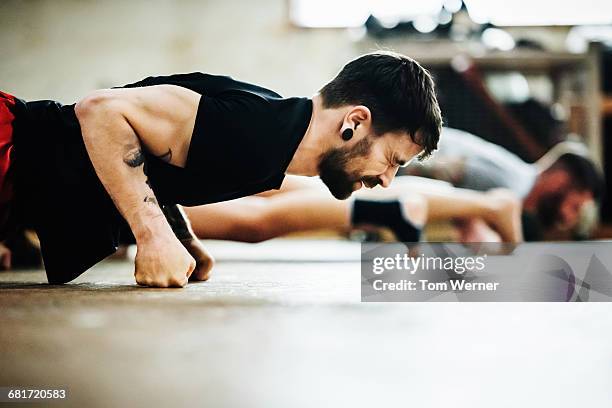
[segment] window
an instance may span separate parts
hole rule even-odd
[[[424,16],[437,16],[458,11],[462,4],[461,0],[288,0],[290,20],[299,27],[357,27],[362,25],[369,15],[373,15],[386,25],[392,27],[400,21],[409,21]],[[528,25],[565,25],[612,24],[612,0],[584,0],[580,3],[572,1],[542,0],[464,0],[471,18],[478,23],[490,22],[496,25],[505,26]]]

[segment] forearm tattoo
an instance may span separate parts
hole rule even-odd
[[[135,168],[142,166],[145,162],[145,157],[142,151],[138,146],[134,145],[127,145],[126,148],[126,152],[123,157],[123,162],[130,167]],[[159,206],[158,202],[154,196],[155,195],[145,195],[143,202],[152,204],[156,206]],[[169,152],[159,157],[165,160],[164,158],[167,157],[171,158],[172,154],[171,150],[167,151]],[[151,187],[148,177],[145,182],[150,189]]]
[[[158,203],[155,197],[151,196],[145,196],[145,197],[143,202],[150,203],[157,206],[158,204]]]
[[[181,241],[193,240],[194,236],[191,230],[189,222],[186,216],[180,207],[176,204],[172,204],[170,205],[162,205],[162,210],[166,218],[177,238]]]
[[[139,167],[144,164],[145,158],[143,153],[141,149],[134,145],[128,145],[126,148],[126,152],[123,157],[124,163],[133,168]]]

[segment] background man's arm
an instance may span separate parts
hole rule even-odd
[[[76,104],[75,112],[79,121],[87,150],[96,172],[117,207],[130,226],[138,246],[135,275],[139,284],[164,287],[185,285],[195,266],[194,260],[175,236],[159,205],[143,171],[144,165],[143,149],[177,166],[184,166],[195,121],[200,95],[186,89],[174,86],[162,85],[151,87],[128,89],[99,90]]]
[[[445,181],[456,186],[460,186],[464,178],[464,173],[465,159],[460,156],[442,156],[437,153],[434,157],[423,162],[415,162],[410,164],[406,169],[402,171],[403,174],[430,178]]]

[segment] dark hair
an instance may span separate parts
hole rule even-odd
[[[333,108],[348,105],[363,105],[368,107],[372,114],[372,124],[375,132],[379,135],[392,131],[406,131],[413,141],[424,148],[418,159],[422,160],[430,155],[437,147],[442,124],[441,111],[438,104],[432,79],[428,71],[411,58],[396,53],[386,52],[376,52],[364,55],[346,64],[335,78],[320,90],[324,107]],[[416,136],[416,131],[420,131],[420,138]]]
[[[581,191],[587,190],[592,192],[593,196],[596,201],[600,201],[604,193],[604,182],[603,177],[592,161],[585,157],[572,153],[564,153],[550,166],[549,170],[561,169],[567,172],[570,176],[572,185],[571,188]]]

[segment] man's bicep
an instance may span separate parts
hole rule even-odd
[[[153,154],[172,164],[182,167],[185,165],[198,108],[200,95],[188,89],[171,85],[158,85],[148,87],[111,90],[117,93],[122,112],[128,122],[135,132],[144,148]]]

